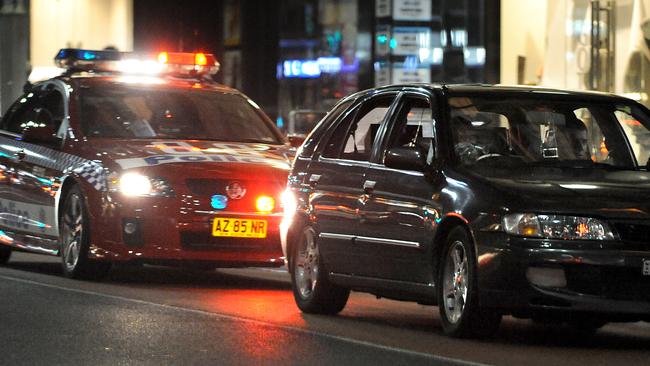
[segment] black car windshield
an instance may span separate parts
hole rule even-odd
[[[632,169],[639,165],[645,166],[649,158],[650,136],[650,119],[638,104],[616,101],[611,103],[587,101],[573,101],[569,99],[517,97],[453,96],[448,101],[455,154],[461,164],[476,167],[493,165],[504,166],[515,165],[586,168],[598,166],[602,167]]]
[[[214,91],[164,88],[147,88],[110,85],[112,86],[90,87],[82,89],[80,96],[82,131],[88,137],[140,139],[194,139],[236,142],[282,143],[281,139],[273,129],[272,124],[250,101],[241,95]]]

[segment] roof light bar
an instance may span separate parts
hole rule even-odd
[[[201,53],[183,53],[161,52],[155,57],[151,55],[140,55],[132,53],[113,51],[101,51],[77,49],[61,49],[55,57],[55,62],[58,67],[70,70],[118,72],[128,74],[158,74],[163,73],[184,76],[188,76],[217,73],[220,65],[213,55]]]

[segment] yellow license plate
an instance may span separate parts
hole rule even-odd
[[[254,238],[265,238],[267,235],[267,221],[265,220],[248,219],[226,218],[215,218],[213,222],[212,235],[216,237],[231,237]]]

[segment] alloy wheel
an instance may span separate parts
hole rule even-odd
[[[66,209],[63,214],[62,219],[62,251],[63,261],[68,271],[73,271],[77,265],[81,251],[83,230],[83,203],[78,194],[72,194],[69,198],[69,200],[66,205]]]
[[[295,281],[301,296],[306,299],[311,296],[317,284],[319,268],[319,252],[313,235],[310,231],[306,231],[300,246],[296,257],[295,270]]]
[[[464,245],[461,241],[455,241],[451,245],[446,258],[443,276],[443,295],[445,311],[449,322],[453,324],[457,323],[461,319],[465,307],[467,303],[468,287],[468,267],[467,254]]]

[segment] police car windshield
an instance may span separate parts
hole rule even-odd
[[[82,88],[80,95],[82,130],[87,137],[141,139],[195,139],[240,142],[252,142],[278,144],[283,143],[274,130],[270,121],[266,118],[241,95],[217,92],[181,89],[143,88],[120,86]]]

